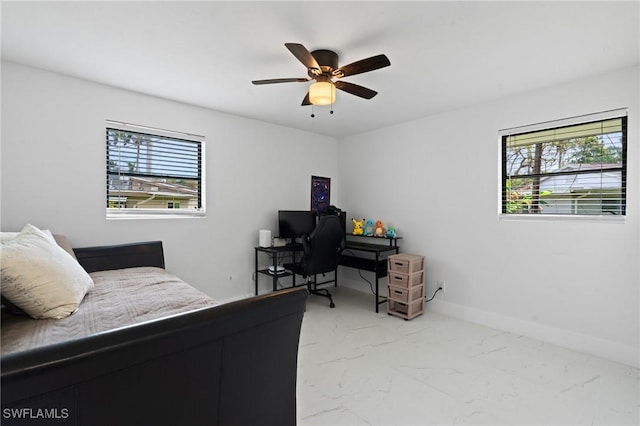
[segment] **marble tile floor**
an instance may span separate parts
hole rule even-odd
[[[327,299],[310,295],[301,332],[298,367],[298,425],[488,425],[639,425],[640,382],[638,369],[550,344],[430,312],[427,303],[425,314],[408,321],[386,314],[386,305],[380,305],[380,314],[373,311],[373,296],[347,288],[331,288],[337,308],[329,309]]]

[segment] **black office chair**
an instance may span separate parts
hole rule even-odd
[[[327,289],[317,289],[318,285],[334,282],[337,287],[337,269],[340,256],[346,245],[345,234],[338,217],[333,215],[321,216],[317,225],[310,235],[302,237],[303,255],[300,261],[294,264],[285,264],[284,267],[290,270],[308,280],[307,284],[309,293],[326,297],[330,300],[330,308],[335,307],[331,294]],[[334,279],[321,282],[317,282],[317,275],[326,273],[334,271]],[[313,276],[313,281],[309,278]]]

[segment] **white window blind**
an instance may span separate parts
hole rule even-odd
[[[502,138],[502,213],[508,215],[534,214],[571,215],[575,216],[616,215],[624,216],[626,212],[626,183],[627,167],[626,150],[627,118],[626,112],[621,116],[601,118],[603,115],[582,117],[573,124],[568,124],[565,119],[559,127],[547,122],[548,127],[525,131],[504,132]]]
[[[106,129],[106,165],[107,177],[106,200],[107,214],[157,214],[186,215],[204,212],[202,192],[203,138],[186,134],[108,121]]]

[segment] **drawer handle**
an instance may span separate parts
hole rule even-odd
[[[402,295],[404,293],[401,291],[397,290],[393,290],[395,294],[398,294]]]
[[[393,263],[397,266],[403,266],[403,263],[399,262],[395,262]]]
[[[402,280],[402,276],[394,276],[393,278],[396,280]]]

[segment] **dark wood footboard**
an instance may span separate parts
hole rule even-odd
[[[2,425],[52,424],[69,425],[257,425],[292,426],[296,424],[296,388],[298,341],[307,295],[306,288],[295,288],[226,304],[42,348],[4,356],[1,361],[2,411]]]

